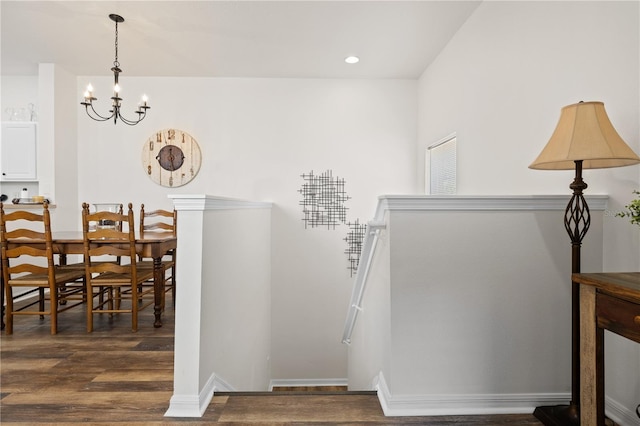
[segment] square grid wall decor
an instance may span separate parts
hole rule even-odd
[[[303,220],[306,229],[320,227],[324,227],[335,230],[338,225],[345,224],[349,229],[344,240],[347,244],[346,254],[348,259],[348,267],[352,277],[357,270],[366,228],[366,224],[360,224],[357,218],[354,223],[347,221],[347,213],[348,207],[344,204],[351,198],[346,194],[344,178],[335,177],[330,169],[320,174],[316,174],[312,171],[301,175],[304,181],[298,192],[303,196],[299,204],[302,206]]]

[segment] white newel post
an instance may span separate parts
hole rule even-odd
[[[201,417],[213,395],[213,389],[201,389],[199,377],[201,372],[201,350],[202,283],[202,272],[205,196],[193,196],[189,198],[177,198],[170,196],[174,201],[174,206],[178,213],[179,218],[177,230],[177,280],[179,284],[175,304],[174,377],[174,392],[165,416],[172,417]]]
[[[249,201],[198,194],[194,195],[170,195],[178,214],[177,237],[174,370],[174,391],[165,417],[201,417],[212,399],[215,390],[266,390],[270,381],[271,325],[270,319],[271,259],[271,203]],[[227,323],[237,324],[234,333],[228,333]],[[247,321],[245,312],[251,312],[254,320]]]

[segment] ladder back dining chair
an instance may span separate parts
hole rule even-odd
[[[13,334],[14,315],[39,315],[42,320],[46,314],[50,316],[51,334],[56,334],[58,329],[58,314],[81,304],[85,301],[84,286],[78,285],[84,276],[83,270],[63,270],[55,265],[51,231],[51,222],[48,203],[44,202],[42,213],[23,210],[6,213],[3,204],[0,202],[0,230],[2,273],[6,294],[6,334]],[[29,298],[18,307],[14,302],[17,297],[23,298],[29,295],[38,295],[34,301]],[[23,289],[23,294],[13,294],[16,289]],[[38,304],[37,310],[29,309]],[[48,300],[48,309],[44,308]]]
[[[153,303],[153,287],[142,287],[143,283],[153,279],[153,269],[139,266],[136,251],[135,227],[131,202],[128,206],[128,210],[126,214],[105,211],[89,212],[89,204],[83,203],[82,218],[86,286],[88,295],[87,312],[87,332],[93,331],[93,314],[112,314],[131,313],[131,331],[138,331],[138,312]],[[121,226],[103,226],[104,223],[121,223]]]
[[[83,259],[81,262],[75,263],[67,263],[65,258],[64,264],[60,264],[61,269],[65,269],[81,270],[84,274],[85,268],[85,263]],[[117,230],[122,230],[122,222],[116,222],[113,224]],[[117,211],[120,215],[123,215],[123,204],[119,204]],[[84,207],[84,202],[82,207]]]
[[[141,236],[146,233],[162,233],[177,236],[177,210],[170,211],[160,209],[149,211],[145,211],[145,205],[141,204],[139,223],[139,230]],[[172,299],[175,307],[176,289],[176,249],[172,249],[167,252],[162,260],[164,283],[165,292],[171,291]],[[142,263],[145,267],[153,267],[153,261],[143,260]],[[163,297],[163,308],[164,306],[164,295]]]

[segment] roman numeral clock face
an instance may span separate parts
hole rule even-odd
[[[201,165],[201,152],[198,144],[194,138],[186,132],[175,129],[164,129],[155,133],[145,142],[142,152],[142,162],[145,173],[157,184],[167,187],[178,187],[189,183],[197,174]]]

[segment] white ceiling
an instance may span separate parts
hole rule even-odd
[[[163,1],[42,1],[2,0],[0,4],[1,34],[1,75],[37,75],[38,63],[56,63],[75,75],[110,75],[114,57],[114,22],[107,17],[111,12],[123,16],[126,20],[119,25],[119,60],[124,76],[266,77],[319,78],[418,78],[460,27],[479,5],[482,0],[460,1],[365,1],[293,1],[189,1],[185,0]],[[356,65],[345,64],[344,57],[357,54],[362,60]]]

